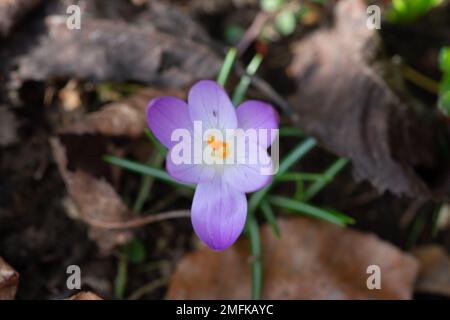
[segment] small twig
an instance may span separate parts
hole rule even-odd
[[[264,80],[256,75],[248,75],[251,79],[251,83],[259,90],[270,99],[279,106],[294,123],[298,121],[298,115],[294,112],[292,107],[282,96],[278,94],[276,90]],[[235,65],[237,74],[240,76],[247,75],[245,70],[240,61],[236,61]]]
[[[273,15],[265,11],[260,11],[255,17],[252,23],[245,33],[240,41],[237,46],[238,56],[242,56],[242,55],[248,48],[255,39],[259,37],[263,28],[267,22],[271,19]]]
[[[410,203],[410,204],[400,219],[400,227],[404,229],[413,222],[413,221],[421,207],[427,202],[423,199],[419,198]]]
[[[401,67],[401,71],[404,78],[412,82],[416,85],[426,90],[431,93],[436,94],[440,93],[439,92],[439,83],[436,81],[424,75],[411,67],[404,64]]]
[[[101,228],[106,229],[122,229],[137,228],[149,224],[166,220],[180,218],[186,218],[190,217],[190,212],[187,210],[176,210],[174,211],[170,211],[153,215],[146,216],[133,219],[126,221],[103,221],[91,218],[87,216],[83,216],[83,220],[92,226]]]

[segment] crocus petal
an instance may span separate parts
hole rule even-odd
[[[170,176],[171,176],[176,180],[180,182],[187,183],[196,184],[204,182],[209,182],[215,177],[216,171],[213,166],[210,166],[202,164],[195,164],[193,157],[189,159],[186,163],[174,162],[175,159],[174,154],[174,150],[173,148],[169,150],[166,159],[166,168]]]
[[[212,182],[208,183],[202,183],[198,185],[194,197],[191,212],[192,223],[195,231],[199,238],[210,248],[216,250],[223,250],[233,244],[242,232],[246,221],[247,205],[245,194],[236,190],[220,179],[216,179]]]
[[[223,176],[223,180],[235,189],[245,193],[254,192],[266,186],[272,181],[273,169],[273,165],[270,157],[265,147],[259,145],[253,141],[245,141],[248,143],[244,154],[238,152],[236,159],[236,163],[232,165],[228,165],[224,167]]]
[[[192,132],[192,122],[189,115],[189,110],[187,104],[183,101],[174,97],[161,97],[152,100],[148,105],[147,116],[148,125],[153,133],[160,142],[168,148],[172,147],[174,143],[171,141],[171,137],[174,130],[179,129],[186,129]]]
[[[238,127],[245,130],[252,129],[257,129],[255,130],[263,129],[267,129],[267,135],[262,139],[258,139],[258,143],[266,148],[270,146],[275,138],[277,134],[271,134],[271,129],[278,129],[279,121],[278,113],[274,109],[271,105],[260,101],[254,100],[248,100],[240,105],[236,110],[238,121]]]
[[[198,82],[190,89],[188,97],[189,110],[192,121],[201,121],[202,123],[203,129],[235,129],[237,126],[237,122],[236,111],[224,89],[214,81],[207,80],[203,80]]]

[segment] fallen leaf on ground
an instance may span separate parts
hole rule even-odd
[[[419,292],[442,295],[450,297],[450,260],[449,256],[444,248],[438,245],[427,245],[418,248],[413,252],[420,264],[420,270],[416,285],[415,290]]]
[[[279,225],[282,235],[281,239],[277,239],[268,225],[261,227],[263,255],[264,281],[263,299],[410,299],[418,270],[418,264],[415,258],[373,235],[349,229],[345,229],[320,221],[303,218],[279,219]],[[168,299],[249,299],[251,284],[249,242],[242,238],[233,247],[222,252],[215,252],[205,247],[187,255],[179,263],[172,277],[167,296]],[[371,265],[378,265],[381,271],[381,289],[369,290],[367,286],[368,273],[367,268]]]
[[[297,84],[297,92],[290,99],[298,114],[300,127],[310,134],[318,138],[322,145],[333,152],[351,159],[355,175],[360,180],[368,180],[382,192],[388,190],[396,194],[426,198],[437,197],[449,197],[450,186],[444,157],[440,154],[438,144],[441,134],[446,134],[445,122],[440,119],[417,114],[405,103],[401,101],[380,75],[381,64],[373,65],[375,55],[379,52],[381,42],[376,30],[371,30],[366,26],[367,16],[367,4],[362,0],[342,0],[335,6],[335,24],[333,28],[319,30],[303,40],[295,47],[293,62],[289,69]]]
[[[110,1],[98,0],[96,1],[82,1],[84,9],[81,30],[67,29],[65,12],[61,8],[55,11],[55,15],[46,17],[47,32],[39,38],[38,43],[19,60],[18,75],[20,79],[44,80],[54,77],[85,79],[97,81],[132,81],[161,86],[182,87],[197,79],[213,77],[219,69],[221,62],[217,54],[209,47],[207,34],[192,19],[173,7],[157,2],[152,2],[148,9],[133,10],[130,6],[136,8],[130,3],[110,5]],[[122,10],[128,13],[127,20],[120,16]],[[114,11],[117,6],[128,6],[120,10]],[[97,10],[107,6],[109,10]]]
[[[89,291],[84,291],[86,292],[80,292],[70,297],[68,300],[104,300],[95,294]]]
[[[78,218],[90,224],[93,220],[107,223],[125,221],[133,217],[130,211],[123,202],[112,182],[114,173],[110,165],[103,161],[102,157],[107,154],[121,154],[121,147],[116,145],[114,139],[127,139],[129,147],[133,140],[142,137],[146,124],[146,106],[152,98],[163,95],[182,95],[177,91],[164,91],[149,89],[141,92],[123,101],[106,105],[100,110],[87,115],[84,119],[60,130],[59,134],[51,139],[52,151],[60,173],[66,185],[70,199],[66,204],[66,209],[71,217]],[[110,230],[92,226],[89,233],[90,237],[95,240],[103,253],[108,254],[117,245],[124,244],[130,239],[131,233],[126,230]]]
[[[19,274],[8,264],[4,261],[2,257],[0,257],[0,300],[11,300],[15,298],[16,293],[18,286]]]

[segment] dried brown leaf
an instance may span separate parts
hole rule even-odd
[[[180,95],[179,91],[163,91],[147,89],[123,101],[106,105],[100,110],[87,115],[86,118],[61,130],[57,136],[51,139],[51,144],[54,157],[67,188],[71,200],[68,206],[70,216],[79,218],[91,225],[93,220],[108,223],[126,221],[133,217],[112,184],[113,178],[113,172],[111,167],[101,159],[106,154],[114,152],[120,154],[121,148],[115,145],[115,138],[126,139],[131,143],[135,139],[143,136],[143,132],[146,127],[146,106],[151,98],[162,95]],[[89,233],[90,237],[96,241],[103,253],[107,254],[117,245],[127,242],[132,234],[126,230],[109,230],[92,226]]]
[[[19,275],[11,266],[5,262],[1,256],[0,259],[0,300],[14,300],[16,293],[18,287]]]
[[[95,294],[89,291],[84,291],[86,292],[80,292],[70,297],[68,300],[104,300]]]
[[[263,299],[410,299],[418,268],[416,259],[372,235],[349,229],[345,229],[320,221],[303,218],[279,219],[282,238],[277,240],[269,226],[262,226],[261,231],[263,254],[264,278]],[[167,296],[170,299],[249,299],[251,286],[249,244],[246,240],[239,240],[234,246],[224,252],[216,252],[204,247],[188,255],[180,261],[172,278]],[[369,275],[366,268],[371,265],[378,265],[381,270],[381,289],[369,290],[366,285]]]
[[[419,292],[443,295],[450,297],[450,259],[445,249],[437,245],[429,245],[417,248],[414,252],[414,254],[420,263],[420,270],[415,290]]]
[[[340,155],[348,157],[352,160],[355,175],[359,180],[367,179],[381,191],[389,190],[397,194],[427,198],[431,197],[431,191],[435,191],[435,196],[448,196],[447,167],[439,151],[437,142],[445,132],[444,124],[438,119],[417,114],[398,98],[371,63],[380,48],[380,41],[377,31],[367,28],[367,4],[362,0],[344,0],[337,3],[335,11],[335,25],[332,29],[319,30],[298,44],[294,51],[294,59],[289,71],[294,76],[297,83],[297,91],[291,100],[299,116],[300,126],[308,133],[318,138],[324,147]]]
[[[94,4],[86,4],[80,30],[69,30],[66,25],[66,16],[50,16],[46,18],[47,34],[41,38],[38,44],[20,60],[18,73],[21,79],[44,80],[53,77],[77,78],[98,81],[104,80],[121,82],[128,81],[136,81],[148,84],[180,87],[188,84],[196,79],[213,77],[220,67],[220,59],[205,41],[209,38],[193,20],[170,7],[153,4],[148,11],[133,15],[126,20],[117,18],[116,14],[99,14]],[[106,1],[95,1],[100,4]],[[104,5],[109,7],[109,1]]]

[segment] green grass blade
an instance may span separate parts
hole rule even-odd
[[[157,139],[152,132],[148,129],[147,130],[146,128],[145,133],[147,137],[152,143],[161,155],[165,157],[167,154],[167,150]]]
[[[310,151],[312,150],[317,143],[314,138],[307,138],[288,154],[288,155],[281,163],[278,171],[277,176],[284,174],[293,165],[303,157]],[[251,215],[253,214],[260,203],[270,190],[273,185],[273,181],[272,183],[252,195],[249,200],[248,214]]]
[[[128,260],[125,254],[120,254],[118,261],[117,272],[114,284],[114,295],[116,299],[123,299],[126,288],[126,286],[128,275]]]
[[[243,101],[246,94],[248,88],[251,82],[251,77],[255,74],[261,63],[263,58],[261,54],[256,54],[250,62],[246,70],[247,75],[242,76],[240,81],[237,86],[234,92],[232,100],[234,105],[237,106]]]
[[[144,175],[149,175],[164,182],[179,186],[188,188],[192,189],[196,188],[193,185],[183,184],[180,183],[171,178],[166,172],[160,169],[155,168],[136,162],[129,160],[108,155],[104,156],[104,161],[109,163],[135,172]]]
[[[295,181],[318,181],[323,179],[324,178],[322,174],[311,173],[295,172],[288,172],[276,177],[276,181],[284,182]]]
[[[333,180],[338,173],[347,165],[349,159],[340,158],[334,162],[323,174],[323,178],[315,182],[310,186],[309,186],[305,192],[305,196],[304,197],[305,201],[309,201]]]
[[[279,136],[282,137],[305,137],[305,136],[304,132],[297,128],[291,127],[283,127],[279,129]]]
[[[269,196],[268,201],[272,204],[281,208],[293,210],[309,216],[321,219],[338,225],[343,226],[354,223],[354,219],[350,217],[335,211],[330,211],[320,208],[311,205],[306,203],[290,199],[285,197],[279,196]]]
[[[263,272],[261,259],[261,255],[262,251],[258,224],[254,216],[249,216],[248,223],[248,231],[250,239],[250,246],[252,257],[251,265],[252,279],[252,299],[257,300],[261,299],[262,294],[263,280]]]
[[[280,230],[273,211],[270,205],[267,201],[268,200],[263,200],[261,203],[261,211],[264,216],[266,220],[271,226],[273,232],[277,238],[280,238],[281,236]]]
[[[223,87],[225,87],[225,85],[233,65],[236,57],[237,52],[236,48],[230,48],[227,53],[217,79],[217,82]]]
[[[151,194],[151,190],[153,186],[155,180],[154,176],[146,175],[141,178],[141,184],[132,210],[136,213],[140,213],[145,203]],[[152,166],[156,168],[160,168],[164,161],[164,156],[158,152],[154,152],[151,157],[149,162],[149,166]]]
[[[287,171],[291,166],[297,162],[316,146],[317,143],[315,139],[310,137],[306,139],[289,154],[280,164],[279,171],[278,169],[277,175],[281,175],[287,172]]]

